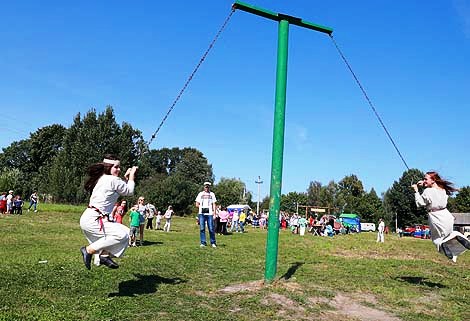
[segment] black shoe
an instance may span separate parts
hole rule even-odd
[[[90,254],[86,251],[86,247],[82,247],[80,250],[82,254],[83,258],[83,262],[84,262],[86,268],[89,270],[91,269],[91,266],[92,254]]]
[[[447,258],[452,259],[453,259],[453,255],[450,250],[447,244],[443,243],[442,245],[441,243],[441,248],[444,254],[445,254]]]
[[[107,256],[100,256],[100,265],[105,265],[110,268],[112,269],[116,269],[120,266],[109,257]]]
[[[464,237],[461,236],[457,236],[456,238],[460,244],[461,243],[466,249],[470,249],[470,241]]]

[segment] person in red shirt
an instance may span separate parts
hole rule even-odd
[[[127,204],[126,200],[122,200],[121,202],[116,204],[113,210],[112,215],[113,218],[116,223],[118,223],[122,224],[122,220],[127,211]]]

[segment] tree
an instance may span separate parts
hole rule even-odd
[[[168,205],[172,205],[175,213],[182,214],[188,214],[192,212],[194,201],[204,181],[213,181],[214,179],[211,166],[202,152],[193,148],[185,148],[181,149],[176,147],[171,149],[165,148],[158,150],[150,150],[145,156],[142,163],[144,163],[146,168],[145,174],[138,174],[141,179],[137,187],[137,193],[144,196],[154,204],[157,208],[165,210]],[[220,203],[219,195],[216,195],[218,199],[218,203]]]
[[[261,214],[264,210],[269,210],[270,206],[270,196],[268,195],[269,196],[265,196],[260,203],[260,207],[259,208]]]
[[[321,202],[322,194],[321,196],[322,186],[321,182],[317,181],[311,181],[307,190],[308,201],[308,205],[318,206],[322,206]]]
[[[219,183],[214,186],[213,190],[216,196],[219,205],[226,207],[232,204],[243,204],[243,194],[246,189],[245,183],[239,179],[233,178],[228,178],[222,177],[219,182]]]
[[[9,147],[3,148],[3,152],[0,158],[0,166],[12,169],[17,169],[21,172],[28,173],[32,172],[34,167],[31,163],[31,144],[30,140],[21,140],[17,142],[13,142]]]
[[[365,193],[359,202],[357,210],[361,217],[361,221],[366,222],[377,222],[380,218],[384,217],[384,213],[382,201],[377,195],[373,187],[369,193]]]
[[[15,168],[11,169],[12,168],[8,168],[4,167],[0,172],[0,191],[6,191],[13,190],[15,194],[19,194],[22,195],[23,193],[23,187],[21,177],[22,173],[19,169]]]
[[[340,198],[338,198],[339,189],[337,184],[333,181],[333,180],[328,183],[328,185],[322,187],[320,194],[321,204],[321,206],[326,207],[328,207],[334,211],[339,211],[341,207],[342,209],[343,204]]]
[[[419,169],[411,169],[404,172],[399,181],[395,181],[392,186],[384,195],[384,204],[385,214],[389,224],[395,215],[397,218],[398,226],[403,227],[407,225],[419,224],[420,223],[425,223],[427,215],[425,209],[417,207],[415,203],[414,194],[411,188],[411,184],[416,182],[424,175]]]
[[[452,207],[448,209],[452,212],[461,213],[470,213],[470,186],[466,186],[462,188],[461,188],[456,197],[452,199]],[[450,197],[449,200],[451,200]]]
[[[98,115],[95,110],[91,109],[82,119],[80,113],[75,117],[72,125],[65,133],[63,143],[63,147],[54,159],[50,167],[47,185],[47,192],[55,196],[55,201],[63,201],[72,203],[83,202],[86,197],[83,190],[83,184],[87,167],[91,164],[101,161],[105,154],[113,154],[121,157],[121,164],[122,168],[127,168],[132,164],[136,164],[139,154],[137,145],[142,145],[143,139],[139,130],[134,130],[129,124],[123,123],[122,129],[116,122],[113,110],[111,106],[107,106],[105,111]]]
[[[338,201],[343,204],[342,210],[347,213],[353,213],[360,214],[360,206],[361,200],[365,193],[361,180],[356,176],[356,175],[352,174],[348,176],[345,176],[342,180],[338,182]]]
[[[308,197],[307,193],[289,192],[290,193],[281,195],[281,202],[280,209],[289,213],[297,213],[297,206],[300,205],[306,205],[308,201]],[[302,215],[302,209],[299,209],[299,211]]]
[[[160,211],[164,212],[170,204],[173,208],[176,214],[190,214],[192,211],[195,199],[199,190],[199,185],[189,181],[178,175],[172,175],[167,177],[163,174],[157,174],[137,185],[136,196],[141,195],[145,195],[146,199],[157,207]]]
[[[192,148],[184,148],[181,152],[180,160],[176,161],[175,174],[179,175],[188,180],[198,185],[202,185],[204,181],[214,182],[214,177],[212,169],[212,165],[209,164],[206,157],[199,150]]]
[[[39,129],[35,132],[31,134],[30,139],[30,160],[36,170],[51,163],[56,156],[62,148],[63,144],[63,139],[66,132],[66,128],[61,125],[56,124],[48,126]]]

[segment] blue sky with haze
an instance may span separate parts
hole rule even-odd
[[[86,113],[91,107],[102,113],[106,105],[113,106],[118,122],[129,122],[149,139],[230,11],[232,1],[221,0],[191,1],[20,1],[4,1],[0,6],[0,107],[3,112],[3,120],[0,125],[0,147],[7,147],[14,141],[29,138],[29,134],[41,127],[57,123],[68,127],[77,113]],[[469,157],[470,67],[470,0],[431,1],[304,1],[256,0],[248,3],[333,28],[333,35],[363,85],[410,167],[424,171],[436,170],[460,187],[470,185]],[[242,11],[236,12],[150,148],[191,146],[201,150],[213,165],[216,182],[222,177],[241,178],[257,198],[256,178],[262,176],[261,196],[269,194],[273,122],[277,37],[277,23]],[[327,35],[290,25],[283,183],[282,192],[305,191],[310,181],[338,181],[348,174],[357,174],[367,190],[374,187],[379,194],[391,186],[406,169]]]

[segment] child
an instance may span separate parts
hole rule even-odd
[[[161,224],[162,216],[161,211],[158,211],[156,218],[156,228],[157,230],[161,229]]]
[[[14,213],[21,215],[22,213],[22,208],[24,203],[20,195],[17,195],[13,203],[14,203]]]
[[[0,212],[1,214],[5,214],[7,211],[7,205],[6,192],[3,192],[0,196]]]
[[[141,220],[140,215],[140,214],[137,210],[137,205],[133,205],[131,209],[129,214],[130,220],[130,246],[136,247],[136,239],[137,233],[139,230]]]
[[[173,213],[172,206],[170,205],[165,213],[164,218],[165,216],[166,222],[163,229],[164,231],[169,232],[170,230],[171,222],[171,218]]]
[[[33,208],[35,213],[36,211],[37,213],[38,196],[36,191],[35,191],[31,194],[30,199],[30,201],[28,209],[28,213],[30,210],[32,206]]]

